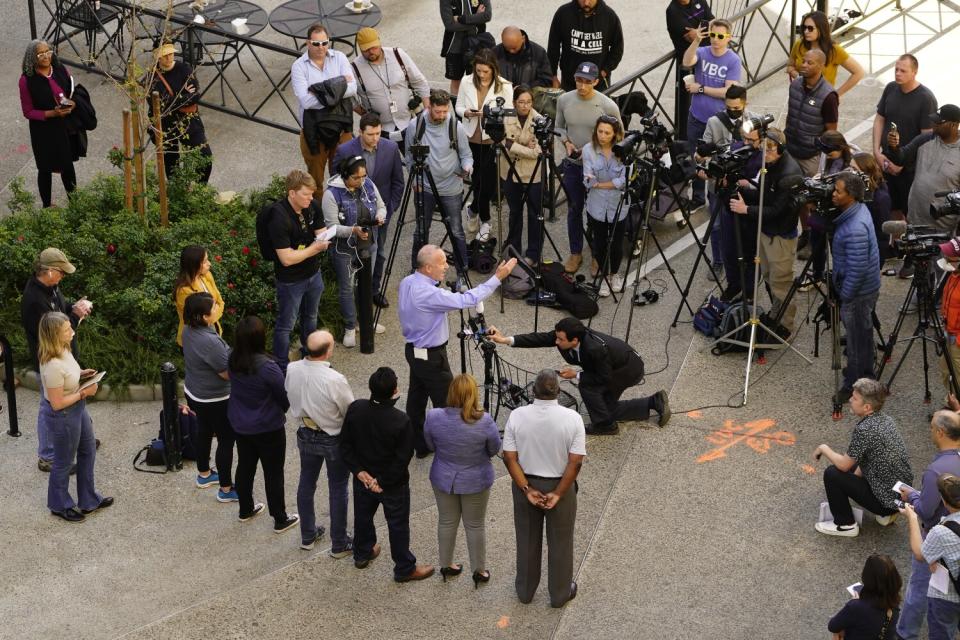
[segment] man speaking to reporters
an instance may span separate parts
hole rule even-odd
[[[519,348],[531,348],[556,346],[565,361],[582,369],[578,372],[570,366],[558,372],[561,378],[579,381],[579,390],[592,422],[585,432],[592,435],[612,435],[618,433],[617,421],[648,420],[651,410],[658,412],[658,427],[666,425],[671,415],[666,390],[659,390],[655,395],[637,399],[620,401],[620,397],[626,389],[641,382],[644,374],[644,365],[640,356],[625,341],[588,329],[576,318],[568,317],[560,320],[553,331],[523,334],[507,338],[493,326],[488,334],[493,341]]]

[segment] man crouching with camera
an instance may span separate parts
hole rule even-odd
[[[838,214],[834,221],[834,231],[831,249],[833,256],[833,281],[841,304],[840,313],[846,336],[847,365],[843,372],[843,385],[836,400],[839,405],[849,400],[854,383],[858,378],[874,378],[875,352],[872,319],[880,288],[880,273],[876,267],[879,260],[879,251],[870,211],[863,202],[866,190],[863,180],[853,172],[844,172],[837,175],[832,196],[832,202]]]
[[[798,234],[797,230],[799,209],[792,195],[792,186],[803,180],[800,165],[786,152],[786,137],[781,130],[771,127],[766,130],[762,143],[764,151],[767,174],[764,184],[763,211],[760,211],[760,190],[752,188],[754,183],[742,179],[739,183],[742,190],[729,200],[729,208],[734,214],[747,215],[752,219],[762,213],[759,257],[762,271],[768,285],[772,306],[769,317],[780,315],[780,323],[788,333],[792,333],[796,307],[792,302],[783,310],[779,310],[792,284],[793,276],[793,266],[796,255]]]

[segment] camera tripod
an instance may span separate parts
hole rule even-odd
[[[886,383],[889,389],[917,339],[921,340],[924,378],[924,403],[930,403],[928,342],[935,344],[935,356],[943,355],[949,372],[951,388],[954,395],[960,399],[960,385],[949,350],[945,333],[936,304],[936,298],[931,260],[938,252],[914,257],[916,270],[893,329],[884,347],[882,360],[876,375],[877,379],[881,379],[887,362],[891,359],[893,350],[898,341],[899,335],[907,316],[911,314],[909,305],[915,294],[917,303],[917,325],[911,336],[905,339],[907,346]]]
[[[414,205],[415,227],[414,245],[422,246],[430,240],[426,236],[426,216],[433,216],[433,211],[427,211],[425,206],[426,188],[429,188],[435,205],[439,205],[441,220],[445,228],[446,236],[450,239],[454,262],[458,277],[469,284],[466,256],[460,254],[460,249],[457,244],[457,240],[452,231],[447,213],[442,205],[434,179],[426,163],[429,147],[422,145],[411,145],[413,161],[397,215],[394,234],[378,292],[382,297],[386,294],[394,263],[411,201]],[[378,321],[382,309],[378,306],[373,321],[374,327]]]

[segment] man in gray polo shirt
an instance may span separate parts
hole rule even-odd
[[[585,429],[580,413],[558,405],[559,379],[554,369],[544,369],[538,374],[534,386],[535,403],[512,411],[505,428],[503,443],[504,462],[513,481],[512,489],[517,547],[517,574],[515,584],[518,597],[525,604],[532,601],[540,581],[544,520],[548,542],[548,587],[551,606],[560,608],[577,595],[577,585],[573,580],[573,537],[577,506],[575,481],[585,456]]]
[[[582,62],[577,68],[575,75],[576,89],[560,96],[557,103],[556,130],[561,133],[567,156],[561,166],[563,188],[568,198],[567,227],[571,255],[563,265],[568,273],[575,273],[582,263],[583,235],[583,208],[586,194],[583,179],[581,153],[583,146],[592,140],[592,134],[598,118],[602,115],[610,115],[622,122],[618,107],[613,100],[595,89],[600,79],[597,65],[591,62]]]

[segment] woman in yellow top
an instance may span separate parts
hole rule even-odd
[[[827,17],[823,12],[815,11],[802,16],[802,37],[795,41],[789,56],[787,70],[791,82],[798,77],[800,65],[806,52],[812,49],[819,49],[825,53],[827,60],[822,76],[837,90],[838,95],[842,96],[858,84],[865,74],[864,69],[843,47],[832,40],[830,25]],[[837,71],[840,66],[851,74],[841,87],[836,86]]]
[[[207,292],[213,296],[214,304],[211,313],[211,324],[219,335],[223,332],[219,322],[224,310],[224,301],[216,285],[212,274],[210,270],[211,266],[206,249],[200,246],[186,246],[181,252],[180,263],[180,270],[174,286],[174,296],[179,320],[177,336],[177,344],[182,347],[182,335],[184,327],[184,309],[186,300],[192,293]]]

